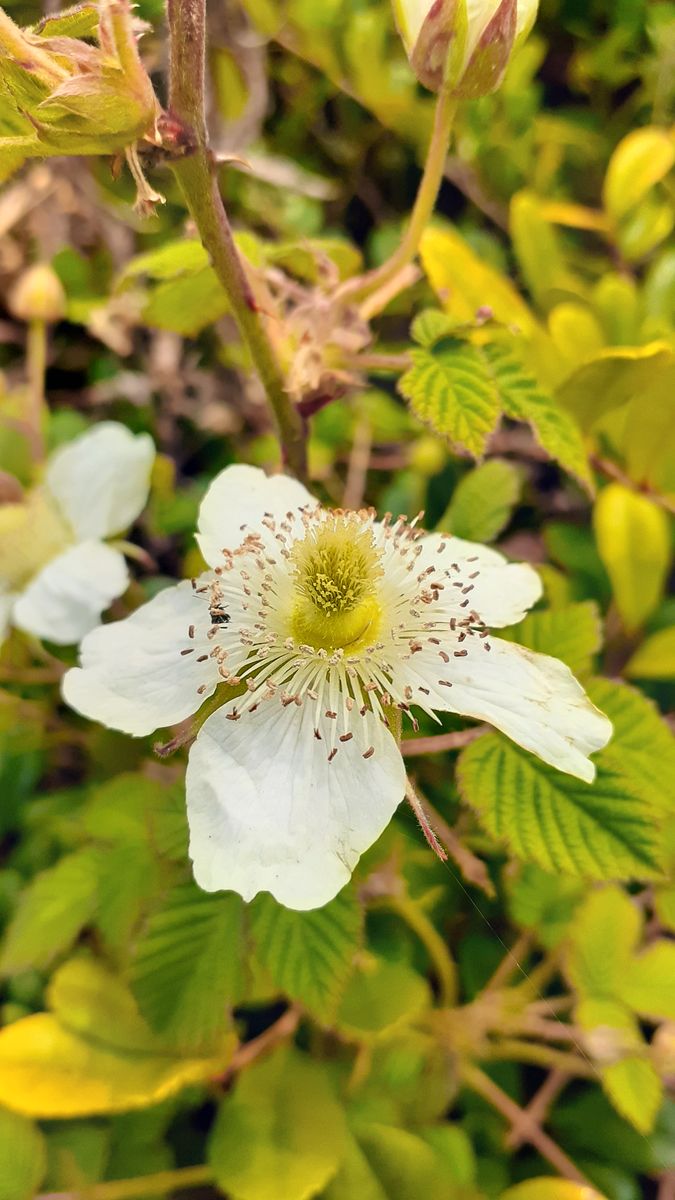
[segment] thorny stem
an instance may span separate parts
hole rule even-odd
[[[428,813],[449,855],[454,860],[466,882],[481,889],[491,899],[495,894],[495,889],[484,862],[474,854],[461,840],[455,831],[433,805],[425,798],[425,805]]]
[[[589,1187],[590,1183],[552,1138],[542,1129],[536,1119],[519,1106],[480,1069],[467,1063],[462,1070],[463,1079],[466,1084],[506,1118],[511,1125],[518,1123],[521,1137],[526,1138],[554,1168],[563,1177]]]
[[[227,294],[235,321],[258,371],[274,416],[285,461],[298,478],[307,479],[305,433],[302,418],[287,394],[284,377],[268,334],[259,315],[252,289],[236,246],[221,197],[215,168],[209,151],[205,115],[205,0],[169,0],[168,21],[171,47],[169,105],[171,115],[181,127],[187,153],[172,160],[172,168],[217,275]]]
[[[414,205],[406,231],[396,251],[384,264],[364,276],[348,281],[340,291],[341,296],[365,300],[374,292],[382,290],[387,302],[391,297],[387,291],[387,286],[415,257],[424,231],[432,215],[443,178],[452,124],[458,103],[446,88],[438,95],[432,132],[422,177]],[[368,306],[368,315],[372,317],[376,313]],[[407,286],[407,276],[404,276],[402,286]]]

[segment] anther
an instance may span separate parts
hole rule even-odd
[[[363,759],[368,759],[372,757],[375,752],[375,748],[371,745],[362,755]]]
[[[195,627],[194,625],[190,625],[188,629],[188,634],[189,638],[193,639],[195,635]]]
[[[351,732],[340,736],[340,742],[345,743],[349,741],[353,738],[353,734]]]
[[[194,652],[194,648],[190,646],[190,648],[185,649],[180,652],[181,656],[185,656],[190,654]]]
[[[468,655],[468,651],[465,649],[461,649],[463,650],[454,651],[454,657],[464,657]]]

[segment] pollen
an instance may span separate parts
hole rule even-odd
[[[293,632],[298,641],[327,650],[352,648],[376,641],[380,620],[380,607],[377,600],[377,586],[383,572],[371,529],[357,514],[339,513],[308,527],[304,537],[294,544],[290,558],[294,593]]]

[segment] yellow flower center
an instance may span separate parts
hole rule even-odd
[[[73,544],[74,538],[66,523],[56,509],[52,500],[39,490],[28,493],[22,502],[0,505],[0,585],[9,591],[20,590],[52,559]]]
[[[294,571],[295,600],[292,617],[292,633],[297,642],[328,651],[341,648],[350,653],[356,653],[377,641],[382,615],[377,595],[377,582],[382,574],[380,559],[371,531],[356,514],[338,514],[309,530],[304,538],[295,544],[291,553],[291,564]]]

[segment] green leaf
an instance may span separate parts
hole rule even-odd
[[[646,638],[631,657],[624,670],[624,674],[630,678],[675,680],[675,626],[658,631]]]
[[[590,673],[593,657],[602,645],[602,623],[597,605],[591,600],[563,607],[530,613],[517,625],[506,631],[503,636],[535,651],[559,658],[568,665],[575,674],[582,675]]]
[[[345,888],[331,903],[320,909],[307,912],[297,912],[284,908],[267,895],[260,896],[251,908],[251,922],[259,960],[269,973],[274,983],[290,997],[301,1002],[313,1015],[326,1022],[332,1018],[354,966],[354,959],[362,941],[362,913],[353,889]]]
[[[353,1200],[370,1197],[374,1200],[421,1200],[446,1200],[454,1194],[456,1183],[450,1168],[444,1165],[436,1150],[417,1134],[394,1126],[376,1123],[364,1123],[356,1128],[359,1153],[353,1151],[347,1167],[352,1169],[345,1180],[342,1171],[326,1194],[326,1200]],[[351,1183],[351,1191],[346,1185]]]
[[[25,1017],[0,1031],[0,1093],[9,1099],[13,1110],[26,1115],[49,1119],[66,1118],[127,1111],[155,1104],[185,1087],[206,1080],[223,1071],[231,1056],[235,1038],[224,1039],[218,1055],[206,1057],[182,1056],[156,1038],[146,1026],[134,1006],[133,999],[120,980],[92,960],[76,960],[63,966],[52,980],[49,998],[54,1011]]]
[[[653,703],[633,687],[603,679],[595,679],[588,684],[589,695],[593,701],[611,719],[614,729],[613,738],[597,759],[623,775],[630,788],[636,789],[652,806],[656,814],[673,813],[672,784],[675,777],[675,738]]]
[[[573,985],[582,998],[614,1000],[621,997],[624,973],[639,941],[642,925],[639,909],[619,887],[606,887],[591,894],[577,913],[570,934],[570,946],[567,961],[567,973]]]
[[[633,1010],[641,1015],[659,1020],[675,1021],[675,943],[661,938],[640,954],[631,960],[622,983],[621,993],[624,1000]]]
[[[428,1006],[430,995],[428,985],[425,979],[403,963],[390,962],[385,959],[369,956],[361,962],[351,978],[339,1009],[337,1020],[338,1028],[358,1037],[369,1037],[409,1022]]]
[[[331,1091],[326,1072],[304,1055],[292,1049],[283,1049],[254,1064],[240,1076],[236,1090],[223,1101],[209,1142],[209,1156],[218,1186],[235,1200],[309,1200],[323,1190],[336,1173],[345,1149],[346,1131],[344,1115]]]
[[[484,453],[488,438],[497,424],[500,413],[499,397],[493,380],[485,365],[477,348],[459,338],[448,337],[431,348],[416,348],[411,351],[412,365],[399,381],[399,389],[402,395],[410,401],[413,411],[418,418],[449,439],[452,444],[464,448],[476,458]]]
[[[665,342],[654,342],[640,347],[612,347],[603,351],[589,362],[582,364],[566,378],[556,393],[558,400],[574,417],[584,431],[588,431],[606,414],[625,405],[636,397],[642,398],[647,390],[651,390],[655,376],[662,371],[669,371],[673,362],[673,349]]]
[[[35,27],[35,33],[44,38],[62,37],[81,38],[92,38],[97,32],[99,21],[99,10],[97,4],[87,3],[81,3],[41,19]]]
[[[592,489],[592,478],[581,431],[573,417],[548,393],[544,391],[521,361],[513,339],[502,338],[484,346],[484,353],[496,381],[504,413],[509,418],[529,424],[542,448],[567,471],[578,478],[585,487]]]
[[[654,125],[632,131],[619,143],[611,158],[604,183],[603,198],[606,209],[613,220],[618,221],[637,205],[650,189],[668,174],[675,162],[675,141],[669,132]]]
[[[571,920],[584,894],[584,884],[576,879],[563,875],[547,873],[534,863],[526,863],[521,865],[515,878],[509,878],[508,885],[509,909],[513,920],[522,928],[535,931],[540,942],[549,949],[558,945],[566,933]]]
[[[500,1195],[499,1200],[603,1200],[601,1194],[585,1184],[581,1184],[558,1178],[544,1176],[530,1179],[509,1188]]]
[[[659,873],[660,846],[651,803],[616,770],[597,755],[598,776],[591,785],[553,769],[496,733],[479,739],[462,752],[458,766],[458,776],[463,799],[474,808],[490,835],[505,841],[519,859],[540,864],[544,869],[599,879],[649,878]]]
[[[661,599],[671,558],[671,537],[667,515],[656,503],[618,483],[610,483],[599,495],[594,509],[593,522],[598,551],[611,581],[615,602],[625,629],[630,632],[639,628],[657,607]]]
[[[15,974],[29,967],[45,967],[69,948],[82,930],[92,919],[96,913],[98,880],[98,857],[95,851],[81,850],[64,857],[53,867],[36,876],[23,893],[13,918],[6,932],[0,960],[0,973],[7,975]]]
[[[0,1108],[0,1200],[32,1200],[44,1177],[46,1166],[46,1150],[43,1136],[31,1121],[16,1113]]]
[[[663,1084],[654,1066],[646,1058],[629,1056],[621,1061],[604,1068],[601,1073],[603,1085],[609,1098],[619,1114],[629,1121],[640,1132],[645,1135],[651,1133],[664,1097],[664,1089]]]
[[[243,904],[237,896],[205,893],[190,881],[175,887],[158,910],[151,915],[136,946],[130,970],[131,985],[140,1009],[152,1028],[172,1042],[182,1052],[207,1052],[218,1045],[230,1021],[228,1006],[235,1001],[240,984]]]
[[[518,468],[508,461],[500,459],[491,459],[468,472],[458,483],[446,512],[439,522],[437,528],[465,539],[486,543],[493,542],[510,521],[514,510],[520,500],[522,489],[522,475]]]

